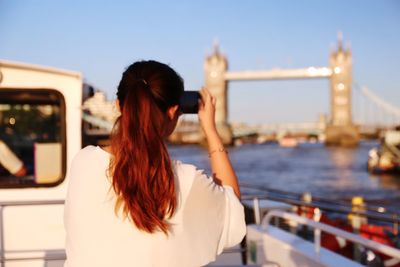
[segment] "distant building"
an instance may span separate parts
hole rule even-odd
[[[96,91],[93,96],[87,99],[83,104],[83,110],[88,112],[92,115],[100,119],[103,119],[111,123],[114,123],[115,119],[119,116],[119,112],[117,110],[115,103],[115,101],[107,101],[107,99],[105,93],[101,91]]]

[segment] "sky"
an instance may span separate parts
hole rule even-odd
[[[317,0],[279,1],[257,0],[244,1],[220,0],[187,1],[169,0],[136,1],[70,0],[0,0],[0,59],[17,61],[60,68],[82,72],[87,82],[106,92],[110,100],[115,98],[115,92],[123,71],[129,65],[137,60],[152,59],[170,64],[184,79],[186,90],[198,90],[204,83],[203,63],[206,57],[212,52],[214,43],[218,42],[221,50],[228,60],[229,70],[268,70],[274,68],[304,68],[312,66],[323,67],[329,65],[329,53],[337,43],[337,32],[342,31],[345,43],[350,42],[353,58],[353,81],[366,86],[373,92],[393,105],[400,107],[400,1],[344,0]],[[314,80],[229,82],[228,87],[229,121],[256,124],[303,122],[317,121],[319,115],[330,111],[329,80]],[[354,88],[353,101],[356,117],[361,118],[367,116],[361,111],[374,108],[367,103],[362,105],[361,95]]]

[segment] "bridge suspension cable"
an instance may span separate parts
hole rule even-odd
[[[400,108],[390,103],[382,98],[365,86],[361,86],[361,85],[355,82],[354,87],[359,93],[360,91],[361,96],[365,98],[364,105],[368,105],[370,107],[362,112],[370,115],[364,114],[363,115],[370,118],[367,119],[373,119],[370,117],[379,117],[378,121],[381,125],[386,119],[386,123],[391,117],[391,124],[400,124]],[[364,118],[364,123],[367,123],[366,118]]]
[[[388,113],[397,117],[400,118],[400,108],[397,107],[392,104],[389,103],[374,93],[365,86],[360,86],[359,84],[355,83],[356,88],[359,89],[361,93],[378,106],[383,109]]]

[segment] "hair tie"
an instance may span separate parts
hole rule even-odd
[[[148,84],[148,83],[145,79],[141,78],[138,78],[133,80],[135,83],[140,83],[138,82],[142,83],[147,86]]]

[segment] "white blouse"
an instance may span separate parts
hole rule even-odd
[[[66,248],[67,260],[64,267],[86,267],[90,266],[103,267],[147,266],[180,267],[202,266],[210,262],[227,247],[234,246],[242,240],[246,231],[243,206],[234,193],[231,187],[218,185],[192,165],[182,163],[178,161],[173,162],[177,181],[178,205],[175,213],[169,221],[173,227],[168,236],[161,232],[151,234],[138,230],[130,220],[114,214],[114,209],[116,197],[107,174],[110,158],[110,154],[98,147],[88,146],[80,151],[74,159],[68,175],[69,185],[66,201],[64,221],[67,235],[66,242]]]

